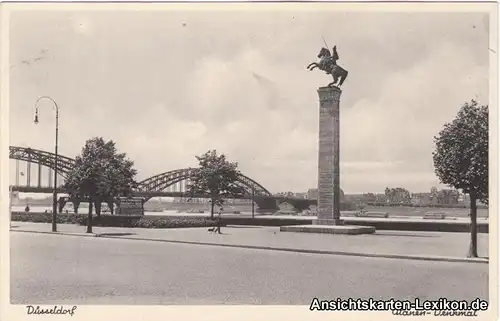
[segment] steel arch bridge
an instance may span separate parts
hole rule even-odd
[[[186,168],[166,172],[153,176],[140,182],[139,183],[139,189],[142,191],[154,192],[161,191],[179,182],[189,180],[195,169],[191,168]],[[272,196],[272,194],[265,188],[254,180],[240,173],[237,175],[237,185],[245,189],[247,195],[262,196]]]
[[[42,166],[50,168],[54,171],[55,154],[53,153],[35,149],[27,148],[22,147],[10,146],[9,151],[9,158],[28,162],[29,163],[36,163]],[[58,154],[58,159],[57,170],[62,176],[66,177],[69,172],[75,163],[74,159],[69,158]]]
[[[161,192],[174,185],[187,180],[192,176],[193,168],[182,169],[174,170],[155,175],[140,182],[136,192],[147,193]],[[39,165],[39,167],[44,166],[54,170],[55,153],[24,147],[10,146],[8,158],[28,162],[27,172],[28,178],[28,186],[30,186],[30,166],[34,163]],[[237,184],[245,189],[249,196],[253,194],[255,196],[265,196],[272,197],[272,194],[265,188],[254,180],[240,173],[237,179]],[[74,165],[75,161],[74,159],[60,155],[58,155],[58,162],[57,171],[62,177],[66,178],[69,172]],[[40,188],[40,172],[39,168],[38,187]]]

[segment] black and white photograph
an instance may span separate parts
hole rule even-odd
[[[430,3],[266,2],[240,3],[18,3],[2,4],[1,156],[2,318],[20,320],[53,319],[182,319],[287,318],[301,320],[371,317],[384,319],[426,316],[498,320],[498,3]],[[233,317],[201,312],[207,305],[218,309],[242,308]],[[289,314],[273,312],[243,312],[250,307],[262,309],[279,306]],[[120,308],[121,314],[90,314],[92,308]],[[169,314],[166,309],[175,307],[189,314]],[[144,314],[126,309],[140,306]]]

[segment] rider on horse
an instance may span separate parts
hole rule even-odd
[[[333,50],[333,56],[327,48],[323,48],[323,50],[319,64],[321,67],[319,68],[323,70],[328,74],[332,74],[335,70],[337,66],[336,62],[339,58],[336,48],[334,45]]]
[[[336,44],[333,48],[332,53],[333,53],[331,57],[330,58],[330,64],[331,64],[330,68],[330,73],[332,74],[334,73],[337,66],[337,63],[336,63],[339,58],[339,56],[336,49]]]
[[[329,50],[328,49],[323,47],[318,55],[318,58],[320,58],[320,62],[319,60],[318,65],[319,69],[325,71],[327,74],[328,72],[328,67],[330,63],[331,54]]]
[[[327,74],[330,74],[333,78],[333,82],[328,85],[328,87],[334,86],[338,81],[338,87],[342,86],[343,83],[347,77],[348,71],[337,65],[337,61],[339,57],[336,46],[334,46],[332,52],[326,47],[321,47],[319,54],[316,56],[321,60],[318,62],[313,62],[309,64],[306,68],[311,71],[317,68],[323,71]]]

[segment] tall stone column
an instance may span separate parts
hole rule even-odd
[[[341,90],[335,87],[319,87],[318,92],[320,102],[319,121],[319,144],[318,167],[318,204],[317,208],[318,214],[318,218],[314,222],[315,225],[342,225],[343,223],[340,219],[340,172],[339,165],[340,155],[339,105]]]
[[[313,225],[299,225],[281,226],[279,231],[288,232],[299,232],[333,234],[369,234],[375,232],[375,228],[371,226],[344,225],[340,217],[340,172],[339,167],[340,156],[339,103],[341,92],[340,88],[332,87],[319,87],[318,92],[320,102],[319,123],[319,146],[318,169],[318,215],[317,219],[313,221]]]

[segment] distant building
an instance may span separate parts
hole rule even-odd
[[[316,189],[309,189],[307,193],[307,199],[316,200],[318,199],[318,190]],[[346,197],[342,189],[340,189],[340,198],[341,202],[345,202],[346,201]]]
[[[307,199],[317,200],[318,198],[318,190],[316,189],[309,189],[307,192]]]
[[[438,190],[434,188],[430,192],[424,193],[411,193],[411,200],[412,204],[419,205],[455,205],[463,202],[464,196],[457,191],[452,189],[448,189]]]
[[[297,198],[301,198],[306,199],[308,198],[308,193],[296,193],[293,195]]]
[[[412,193],[411,196],[411,203],[415,205],[428,205],[432,203],[432,198],[431,193],[425,192],[423,193]]]

